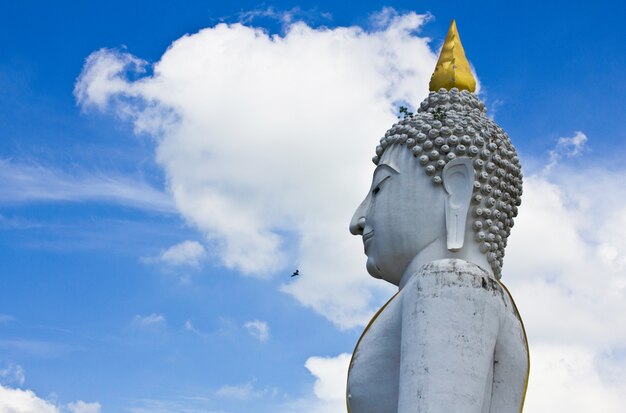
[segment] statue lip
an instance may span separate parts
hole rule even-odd
[[[372,230],[368,232],[363,234],[362,237],[363,242],[365,242],[373,237],[374,233],[374,231]]]

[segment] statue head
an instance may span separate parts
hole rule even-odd
[[[453,19],[430,83],[431,93],[421,104],[417,114],[406,116],[387,131],[377,147],[373,161],[377,166],[370,191],[353,216],[350,226],[351,233],[363,236],[368,272],[373,276],[401,286],[403,275],[430,261],[446,258],[460,258],[474,263],[500,279],[507,240],[521,201],[522,175],[518,156],[506,133],[492,120],[487,117],[484,105],[473,93],[476,85]]]
[[[492,120],[487,117],[484,105],[473,93],[453,87],[449,90],[443,88],[431,93],[421,104],[417,113],[401,120],[388,130],[377,147],[373,162],[377,165],[370,190],[352,218],[350,229],[353,234],[363,236],[368,272],[372,275],[398,285],[407,269],[436,259],[457,258],[473,262],[500,279],[507,240],[521,201],[522,175],[518,156],[506,133]]]

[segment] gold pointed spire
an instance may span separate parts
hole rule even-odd
[[[455,21],[456,20],[452,20],[435,69],[430,81],[429,87],[430,91],[438,91],[441,87],[449,90],[455,87],[461,90],[467,90],[474,93],[476,86],[476,82],[471,72],[469,63],[466,57],[458,32]]]

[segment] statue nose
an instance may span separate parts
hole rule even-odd
[[[352,220],[350,227],[350,232],[354,235],[363,235],[363,232],[365,227],[366,221],[365,217],[362,217],[362,216]]]

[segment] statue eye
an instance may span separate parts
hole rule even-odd
[[[378,183],[372,190],[373,197],[374,196],[376,196],[380,191],[383,184],[389,177],[390,176],[387,176]]]

